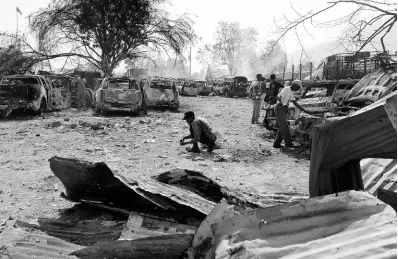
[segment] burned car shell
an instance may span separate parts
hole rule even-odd
[[[193,81],[189,80],[185,81],[182,87],[181,91],[181,95],[192,96],[197,96],[198,94],[198,87],[195,81]]]
[[[12,75],[3,77],[0,83],[0,115],[8,116],[13,110],[19,110],[32,111],[40,114],[43,112],[56,109],[69,108],[70,106],[70,90],[63,85],[55,87],[47,77],[40,75]]]
[[[344,104],[355,106],[360,108],[372,103],[387,95],[391,93],[397,89],[397,67],[395,62],[394,64],[390,64],[380,68],[367,75],[360,80],[344,99]]]
[[[247,78],[242,76],[237,76],[232,79],[233,81],[229,84],[227,84],[226,91],[226,96],[229,97],[237,96],[240,97],[246,97],[248,93],[247,90],[249,86]]]
[[[179,96],[176,85],[176,80],[169,78],[165,78],[158,77],[154,78],[148,78],[145,83],[144,88],[147,98],[147,102],[148,106],[166,106],[170,108],[178,109],[180,105]]]
[[[214,88],[213,89],[215,94],[218,95],[224,95],[226,87],[225,86],[224,82],[218,82]]]
[[[146,97],[138,85],[135,79],[130,78],[118,77],[111,77],[109,78],[104,78],[101,84],[95,93],[95,106],[97,112],[104,111],[117,111],[134,112],[146,111]]]
[[[359,80],[355,79],[351,80],[328,81],[311,81],[303,82],[303,88],[305,89],[298,103],[306,110],[315,113],[320,113],[325,114],[329,112],[333,112],[343,101],[353,87]],[[315,124],[322,122],[318,117],[303,115],[299,109],[293,104],[289,102],[288,114],[287,118],[290,125],[300,130],[303,130],[309,132]],[[266,109],[266,115],[264,119],[264,125],[269,130],[277,130],[278,128],[274,112],[274,106],[271,106]],[[304,121],[309,117],[316,119],[310,123],[307,121],[302,125]]]
[[[198,88],[198,94],[201,95],[209,95],[212,91],[212,87],[211,85],[206,82],[208,81],[202,81],[199,80],[195,81],[195,82]]]

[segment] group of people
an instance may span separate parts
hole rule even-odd
[[[260,109],[261,103],[265,103],[265,108],[275,104],[275,115],[278,126],[278,131],[273,146],[275,148],[282,148],[282,139],[284,142],[286,148],[294,148],[287,118],[289,102],[293,103],[298,109],[306,113],[310,114],[310,112],[301,107],[295,98],[293,92],[297,92],[301,88],[299,84],[293,83],[290,85],[284,86],[276,80],[275,74],[270,74],[270,82],[266,83],[264,78],[261,74],[257,74],[257,81],[253,82],[250,88],[250,95],[253,101],[253,105],[252,124],[259,124],[258,120],[260,115]]]
[[[252,124],[259,124],[260,111],[261,105],[268,106],[274,105],[275,115],[279,128],[275,139],[273,145],[274,148],[282,148],[281,142],[284,141],[285,147],[290,148],[294,148],[287,118],[288,108],[290,102],[294,104],[298,109],[306,113],[311,114],[310,112],[301,107],[295,98],[294,93],[300,90],[301,86],[295,83],[284,86],[280,83],[276,81],[276,75],[272,74],[268,83],[265,82],[265,78],[260,74],[257,74],[257,81],[253,82],[250,88],[250,95],[253,102],[253,109],[251,121]],[[215,147],[216,136],[204,118],[195,118],[194,112],[190,111],[185,113],[183,119],[189,124],[190,134],[179,141],[181,145],[193,144],[192,148],[189,148],[188,151],[197,153],[201,152],[197,143],[202,143],[208,146],[208,152],[212,152]],[[186,143],[186,139],[192,139]]]

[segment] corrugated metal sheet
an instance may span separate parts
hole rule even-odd
[[[116,205],[123,205],[127,208],[134,209],[141,205],[147,207],[151,205],[159,207],[164,210],[177,212],[179,214],[197,214],[196,216],[204,217],[214,208],[216,204],[196,194],[186,190],[159,182],[150,178],[132,179],[122,175],[117,175],[113,173],[105,163],[92,163],[75,159],[71,159],[56,157],[50,158],[50,167],[53,172],[62,182],[66,188],[67,196],[73,199],[78,200],[83,199],[87,201],[92,200],[111,202]]]
[[[360,161],[362,174],[365,190],[366,190],[373,195],[377,195],[377,189],[381,188],[382,189],[397,192],[397,159],[364,159]]]
[[[85,248],[81,246],[67,242],[57,238],[51,237],[39,231],[30,231],[28,232],[18,228],[11,227],[8,228],[0,234],[0,254],[0,258],[5,259],[51,259],[55,258],[60,259],[77,259],[77,257],[68,255],[73,252]]]
[[[322,196],[301,201],[260,209],[224,220],[211,226],[214,237],[215,253],[212,258],[222,259],[267,258],[301,258],[305,259],[334,258],[360,259],[367,258],[397,258],[397,223],[395,210],[381,202],[375,197],[366,192],[349,191],[335,195]]]
[[[39,218],[38,220],[17,220],[16,225],[21,228],[30,228],[42,231],[52,236],[78,244],[88,246],[98,242],[102,242],[118,240],[125,226],[125,221],[118,221],[120,222],[112,221],[85,220],[81,222],[74,222],[67,220],[43,218]]]
[[[313,132],[310,172],[309,187],[310,197],[328,194],[344,190],[363,188],[362,178],[360,172],[359,160],[370,157],[377,158],[395,159],[397,155],[397,133],[393,125],[393,121],[388,115],[390,109],[397,109],[396,105],[397,91],[368,106],[354,113],[344,117],[337,118],[332,121],[315,126]]]

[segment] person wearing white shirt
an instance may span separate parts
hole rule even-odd
[[[275,116],[278,123],[279,127],[276,138],[273,145],[274,148],[280,148],[282,147],[281,143],[283,139],[286,147],[290,148],[294,147],[293,145],[288,123],[287,119],[287,115],[289,102],[292,102],[297,108],[306,113],[311,114],[307,111],[298,104],[294,96],[293,91],[298,91],[300,88],[300,86],[294,83],[290,87],[288,86],[284,87],[277,96],[277,103],[275,109]]]

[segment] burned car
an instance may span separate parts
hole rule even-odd
[[[181,89],[181,95],[188,96],[197,96],[198,94],[198,86],[196,82],[192,80],[188,80],[184,82]]]
[[[70,108],[70,90],[62,85],[55,87],[51,81],[46,76],[40,75],[12,75],[3,77],[0,83],[0,114],[6,118],[12,111],[22,110],[23,111],[29,111],[39,115],[46,111],[66,108]]]
[[[238,76],[234,77],[231,83],[227,84],[225,93],[226,97],[232,97],[236,96],[241,97],[247,97],[248,95],[248,90],[249,86],[248,79],[245,77],[241,76]]]
[[[332,116],[333,112],[342,104],[344,98],[359,80],[353,79],[345,80],[334,81],[330,80],[318,81],[302,81],[302,86],[304,90],[298,101],[299,104],[305,109],[316,114],[324,114],[321,116]],[[301,111],[290,102],[288,109],[288,121],[291,126],[310,133],[312,126],[320,122],[319,117],[316,117],[308,115],[302,115]],[[278,128],[274,112],[274,105],[267,107],[265,117],[263,123],[268,130],[277,130]],[[313,118],[316,121],[308,120],[309,117]],[[302,125],[304,120],[306,125]]]
[[[198,94],[201,95],[208,95],[213,91],[213,87],[206,81],[197,80],[195,81],[198,88]]]
[[[226,87],[225,88],[225,83],[222,81],[218,82],[217,82],[213,89],[214,93],[217,95],[224,95]]]
[[[175,110],[178,110],[180,105],[179,94],[177,90],[176,82],[174,79],[161,77],[152,77],[147,79],[144,86],[144,90],[148,99],[148,106],[166,106]]]
[[[104,78],[101,84],[95,93],[95,109],[96,113],[100,113],[114,111],[122,111],[134,113],[141,113],[146,114],[146,107],[147,97],[142,89],[138,84],[135,79],[131,78],[123,77],[107,77],[109,78]]]

